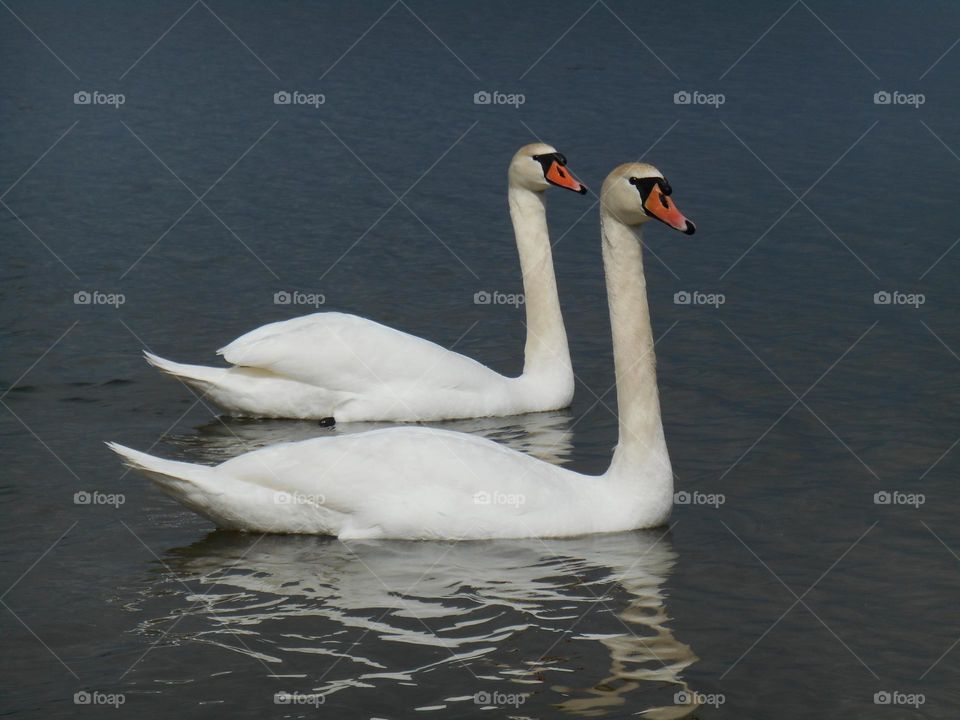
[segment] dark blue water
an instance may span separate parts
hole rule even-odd
[[[539,717],[682,717],[695,697],[702,718],[957,717],[960,638],[957,509],[960,337],[957,325],[959,128],[960,10],[954,3],[508,3],[476,4],[28,3],[17,0],[0,9],[0,156],[2,459],[0,708],[15,718],[100,716],[104,707],[77,707],[75,693],[124,704],[111,716],[470,717],[477,715]],[[308,423],[218,421],[214,410],[142,362],[143,347],[182,361],[214,362],[213,351],[247,329],[314,309],[273,304],[278,291],[323,294],[326,309],[355,312],[449,345],[509,374],[522,366],[522,311],[472,302],[477,291],[520,292],[520,279],[504,195],[506,163],[518,146],[540,138],[557,146],[594,190],[614,164],[642,158],[664,170],[680,208],[699,225],[693,238],[652,227],[647,262],[665,429],[679,488],[696,500],[678,505],[669,530],[562,541],[349,544],[326,539],[221,534],[119,465],[101,441],[115,440],[167,456],[214,462],[262,444],[330,432]],[[549,207],[558,277],[578,383],[574,406],[562,414],[453,424],[590,473],[604,470],[616,437],[612,365],[594,198],[553,191]],[[275,105],[278,91],[324,94],[323,105]],[[473,104],[480,91],[524,95],[522,106]],[[124,295],[120,306],[75,304],[80,291]],[[82,91],[124,95],[120,107],[72,101]],[[723,295],[723,304],[677,304],[682,292]],[[83,490],[116,504],[75,504]],[[307,705],[275,702],[286,691]]]

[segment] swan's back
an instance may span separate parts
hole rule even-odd
[[[477,391],[489,386],[490,381],[503,377],[475,361],[432,342],[355,315],[333,312],[323,312],[266,325],[249,332],[218,351],[231,364],[268,370],[278,375],[332,390],[362,394],[379,385],[424,382],[424,386]]]

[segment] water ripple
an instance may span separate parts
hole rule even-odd
[[[598,716],[627,707],[655,718],[687,717],[696,708],[672,702],[675,693],[688,689],[681,673],[698,658],[671,631],[662,587],[676,560],[668,537],[640,532],[572,539],[445,543],[391,542],[344,543],[330,539],[213,533],[198,543],[168,551],[154,579],[140,588],[140,597],[127,608],[146,617],[139,621],[137,631],[152,637],[159,634],[168,649],[200,642],[259,661],[269,677],[284,678],[290,687],[321,702],[379,689],[417,686],[421,694],[436,687],[436,704],[422,704],[423,713],[461,703],[524,705],[524,712],[553,707],[581,716]],[[167,611],[157,617],[149,617],[155,601]],[[450,693],[453,687],[473,689],[471,694]]]

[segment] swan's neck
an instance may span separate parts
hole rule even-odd
[[[611,465],[611,473],[633,477],[641,474],[646,482],[673,482],[662,425],[656,376],[654,343],[647,296],[642,255],[642,233],[639,227],[628,227],[603,210],[601,216],[601,232],[603,240],[603,256],[612,329],[619,422],[619,440]]]
[[[562,378],[568,377],[572,388],[572,368],[559,300],[546,219],[545,194],[510,185],[508,196],[511,217],[514,227],[523,279],[527,335],[525,349],[524,376],[549,375]]]

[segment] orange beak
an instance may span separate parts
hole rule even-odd
[[[586,194],[587,188],[574,177],[567,168],[560,164],[557,160],[553,160],[550,165],[545,174],[546,180],[552,184],[568,189],[581,194]]]
[[[690,235],[694,234],[696,228],[693,222],[689,221],[677,208],[673,202],[663,191],[658,183],[652,188],[644,202],[644,208],[647,214],[684,233]]]

